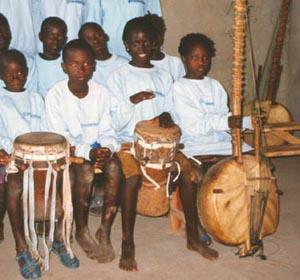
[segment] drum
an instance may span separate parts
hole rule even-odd
[[[153,119],[155,120],[143,121],[137,123],[134,134],[133,153],[138,161],[140,162],[143,175],[142,186],[138,194],[137,213],[148,216],[161,216],[165,214],[169,211],[169,189],[168,189],[171,171],[176,168],[176,163],[174,162],[174,158],[178,150],[181,132],[179,127],[175,125],[173,128],[163,128],[159,126],[159,119]]]
[[[279,221],[279,199],[277,191],[276,183],[266,163],[263,161],[258,164],[253,156],[249,155],[243,155],[243,164],[239,163],[233,158],[227,158],[217,163],[208,170],[203,179],[203,182],[198,192],[197,200],[200,220],[207,231],[216,241],[226,245],[239,247],[239,255],[244,256],[249,255],[253,250],[253,246],[259,244],[263,237],[271,234],[275,232]]]
[[[36,221],[50,221],[49,239],[51,244],[54,234],[55,220],[62,217],[64,226],[63,230],[66,247],[72,256],[73,254],[70,248],[69,241],[73,213],[71,197],[71,190],[69,174],[69,145],[64,136],[55,133],[45,132],[34,132],[21,135],[16,138],[13,144],[12,153],[12,160],[7,172],[19,172],[23,180],[23,190],[22,199],[23,203],[24,225],[25,237],[30,241],[34,253],[38,256],[37,243],[37,238],[34,225]],[[14,171],[14,166],[17,167]]]

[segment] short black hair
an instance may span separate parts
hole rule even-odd
[[[83,39],[83,35],[86,29],[91,28],[89,27],[93,27],[95,28],[100,30],[98,31],[105,33],[105,31],[103,29],[98,23],[94,22],[87,22],[82,25],[81,26],[79,30],[78,35],[79,39]]]
[[[63,49],[62,56],[64,63],[68,52],[71,50],[78,49],[85,50],[89,52],[94,59],[95,57],[92,47],[89,44],[83,40],[79,39],[75,39],[68,42]]]
[[[186,56],[191,47],[195,46],[196,45],[200,45],[204,48],[205,48],[207,52],[210,57],[214,57],[216,52],[214,45],[216,44],[210,39],[210,38],[203,34],[199,33],[189,33],[181,39],[178,49],[180,55],[182,56]]]
[[[64,20],[60,19],[62,18],[51,16],[53,17],[48,17],[42,21],[40,33],[44,33],[47,27],[50,26],[58,26],[62,28],[65,32],[67,35],[67,26]]]
[[[0,54],[0,69],[3,69],[7,64],[12,62],[16,62],[23,66],[23,67],[27,68],[27,64],[26,59],[23,53],[15,49],[10,49],[5,51]]]
[[[0,14],[0,24],[3,25],[4,25],[10,29],[10,26],[8,21],[6,17],[1,13]]]
[[[166,25],[164,19],[160,16],[156,14],[152,14],[149,12],[144,16],[145,18],[145,19],[149,21],[153,26],[158,34],[160,34],[163,38],[165,34],[166,30]]]
[[[137,17],[128,21],[125,26],[123,32],[122,40],[125,41],[127,41],[131,33],[136,30],[141,30],[146,33],[147,33],[151,40],[154,40],[156,37],[156,32],[153,26],[149,21],[144,18],[146,17]]]

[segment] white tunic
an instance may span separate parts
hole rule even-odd
[[[49,130],[60,134],[64,135],[71,145],[76,147],[75,151],[75,155],[90,160],[89,153],[91,149],[91,145],[97,142],[103,147],[107,147],[113,152],[118,151],[119,145],[116,139],[116,134],[112,127],[110,113],[109,114],[110,102],[109,94],[105,87],[104,87],[92,80],[88,82],[89,92],[87,96],[83,98],[76,97],[68,88],[68,80],[63,80],[58,83],[48,91],[45,102],[46,104],[46,117]]]
[[[36,51],[36,40],[37,36],[35,33],[32,15],[31,12],[33,8],[31,2],[33,0],[0,0],[0,11],[7,19],[9,23],[12,35],[11,47],[27,53],[30,55],[34,55]]]
[[[93,74],[93,79],[99,83],[106,86],[108,78],[113,71],[122,66],[128,63],[128,59],[115,54],[112,54],[112,55],[109,59],[105,60],[96,60],[96,68],[94,73]]]
[[[111,92],[112,96],[111,113],[114,126],[117,132],[119,142],[131,142],[133,139],[134,129],[137,122],[154,118],[164,112],[170,112],[171,114],[173,104],[172,101],[172,86],[173,80],[169,73],[155,66],[152,68],[140,68],[127,64],[116,70],[112,73],[108,80],[108,87]],[[131,103],[129,97],[142,91],[149,91],[149,89],[153,91],[156,97],[152,99],[143,101],[137,104]]]
[[[36,54],[34,58],[37,70],[37,91],[44,99],[48,90],[53,86],[59,81],[66,79],[67,79],[67,74],[65,74],[61,67],[62,59],[61,57],[58,58],[54,60],[46,60],[42,58],[39,54]]]
[[[115,53],[125,57],[129,57],[125,49],[122,39],[123,30],[126,23],[129,20],[136,17],[143,16],[149,11],[154,14],[162,15],[160,1],[158,0],[90,0],[86,2],[85,17],[84,21],[86,22],[89,21],[96,22],[101,25],[105,32],[109,35],[110,39],[108,43],[110,49]]]
[[[15,138],[20,135],[25,133],[37,131],[41,131],[42,129],[44,117],[44,103],[41,97],[37,94],[33,92],[25,90],[24,92],[11,92],[6,90],[2,88],[0,91],[0,100],[1,98],[0,107],[0,149],[4,149],[7,153],[11,153],[12,145]]]
[[[185,75],[185,68],[179,57],[169,55],[165,53],[164,52],[165,56],[162,60],[151,60],[151,63],[169,72],[171,75],[174,81],[181,78]]]
[[[228,96],[224,89],[218,81],[208,77],[201,80],[183,78],[175,81],[173,88],[174,90],[174,104],[176,113],[178,118],[178,123],[182,130],[182,141],[184,144],[184,151],[188,156],[205,155],[228,155],[232,153],[232,148],[230,130],[228,126],[228,118],[230,115],[228,107]],[[243,128],[252,128],[251,122],[250,118],[243,118]],[[245,144],[242,150],[246,151],[252,148]]]

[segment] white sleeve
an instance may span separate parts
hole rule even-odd
[[[228,119],[229,113],[227,105],[227,93],[221,95],[221,98],[218,103],[219,107],[217,112],[205,112],[189,95],[187,90],[175,84],[174,87],[174,104],[176,113],[178,116],[179,122],[183,130],[193,135],[197,136],[206,135],[214,131],[224,131],[229,129],[228,124]]]
[[[4,133],[6,130],[4,123],[4,121],[0,116],[0,149],[2,149],[6,151],[8,154],[11,151],[14,139],[12,139],[9,137]]]
[[[148,0],[146,6],[147,4],[146,8],[146,12],[148,11],[153,14],[157,14],[158,16],[162,16],[162,11],[161,7],[160,0]]]
[[[111,115],[114,128],[119,131],[126,127],[134,115],[134,104],[130,102],[130,100],[126,93],[123,92],[122,84],[122,80],[118,72],[114,72],[109,78],[107,84],[109,89],[111,93]]]

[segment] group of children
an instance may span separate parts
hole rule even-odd
[[[184,150],[176,155],[175,159],[181,167],[181,172],[177,183],[186,221],[187,247],[208,259],[215,260],[219,254],[199,238],[205,233],[199,231],[199,222],[196,203],[196,194],[198,182],[195,167],[188,157],[201,154],[231,154],[230,127],[241,127],[241,118],[231,120],[227,105],[227,95],[222,86],[215,80],[207,77],[215,51],[213,41],[203,34],[189,34],[181,40],[179,48],[182,64],[179,59],[168,55],[161,50],[165,29],[164,21],[160,16],[150,14],[145,16],[131,19],[126,23],[122,37],[129,60],[111,52],[107,45],[109,38],[101,26],[94,22],[89,22],[82,25],[78,34],[78,38],[67,42],[67,26],[64,21],[56,17],[48,17],[42,24],[39,36],[43,46],[43,51],[35,56],[34,63],[38,76],[37,94],[28,85],[31,69],[27,59],[20,51],[9,49],[11,37],[9,25],[5,17],[0,14],[0,74],[3,84],[0,89],[0,164],[4,165],[4,157],[9,156],[15,136],[32,131],[52,131],[65,136],[68,141],[75,149],[74,155],[85,159],[83,164],[74,164],[70,166],[74,212],[74,219],[76,227],[75,238],[88,257],[102,263],[111,262],[115,257],[110,238],[111,226],[119,204],[122,217],[122,251],[119,265],[121,269],[131,271],[137,270],[135,255],[134,232],[137,198],[142,179],[140,164],[133,155],[120,148],[123,143],[133,142],[135,124],[142,120],[158,119],[161,127],[172,127],[177,123],[181,127]],[[22,188],[20,174],[8,174],[8,183],[0,182],[0,202],[6,196],[8,214],[15,238],[17,258],[22,276],[26,278],[37,278],[41,276],[41,270],[37,260],[31,258],[24,236],[23,221],[20,217]],[[94,179],[94,166],[103,169],[104,204],[100,226],[95,235],[96,241],[91,235],[88,225],[89,202],[91,190]],[[59,255],[61,262],[67,267],[74,268],[79,266],[78,258],[69,256],[63,243],[58,229],[53,245],[53,252]],[[3,217],[6,209],[0,205],[0,236],[3,240]],[[249,118],[243,120],[243,127],[251,127],[251,122]]]

